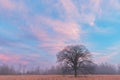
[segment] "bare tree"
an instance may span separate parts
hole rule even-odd
[[[81,67],[82,69],[81,65],[85,62],[88,61],[86,62],[91,62],[91,55],[87,48],[85,46],[81,45],[71,45],[66,47],[61,51],[57,54],[58,63],[59,62],[66,65],[67,63],[67,66],[71,68],[74,72],[74,76],[77,77],[77,70]]]
[[[83,75],[88,74],[94,74],[95,72],[94,73],[96,64],[91,61],[88,61],[87,60],[83,61],[83,62],[79,68],[78,72],[79,70],[79,74],[85,74]]]

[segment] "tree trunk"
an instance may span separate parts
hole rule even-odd
[[[74,68],[74,76],[77,77],[77,65],[75,63]]]
[[[77,69],[75,67],[74,76],[77,77]]]
[[[74,76],[77,77],[77,61],[75,57],[74,64]]]

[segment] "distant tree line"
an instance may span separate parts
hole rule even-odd
[[[16,70],[15,67],[13,67],[6,65],[1,65],[0,68],[0,75],[55,75],[53,74],[60,75],[72,75],[75,73],[71,70],[67,70],[69,69],[66,67],[54,66],[48,69],[46,69],[44,70],[39,67],[36,67],[36,68],[32,70],[30,69],[31,70],[21,68],[21,70]],[[92,74],[90,75],[95,74],[108,74],[106,75],[110,74],[114,75],[115,74],[120,74],[120,65],[116,66],[110,64],[104,63],[98,65],[96,64],[95,64],[90,67],[89,67],[84,70],[80,70],[79,68],[78,73],[79,75],[83,75]],[[23,71],[24,69],[25,71],[26,72]]]
[[[57,54],[57,59],[58,65],[56,66],[50,67],[52,68],[46,69],[44,70],[39,67],[35,67],[34,69],[28,69],[24,67],[21,67],[20,65],[19,69],[16,69],[15,67],[7,65],[1,65],[0,68],[0,75],[44,75],[42,74],[47,75],[74,75],[76,78],[78,74],[79,75],[98,74],[120,74],[120,64],[119,66],[115,66],[110,64],[104,63],[100,64],[96,64],[92,61],[91,56],[92,56],[88,49],[85,46],[81,45],[69,45],[71,46],[67,46]]]

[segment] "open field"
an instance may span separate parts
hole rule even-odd
[[[120,80],[120,75],[94,75],[84,76],[80,76],[76,78],[75,78],[72,76],[66,76],[52,75],[42,75],[44,76],[40,75],[41,76],[37,75],[38,76],[34,75],[26,75],[22,76],[23,75],[19,76],[0,76],[0,80]]]

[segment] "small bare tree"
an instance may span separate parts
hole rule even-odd
[[[77,71],[80,67],[83,62],[84,64],[84,61],[91,62],[91,58],[90,60],[91,56],[91,54],[90,53],[86,47],[82,45],[71,45],[66,47],[61,51],[57,54],[58,63],[59,62],[66,65],[67,63],[67,66],[71,68],[74,72],[74,76],[77,77]]]

